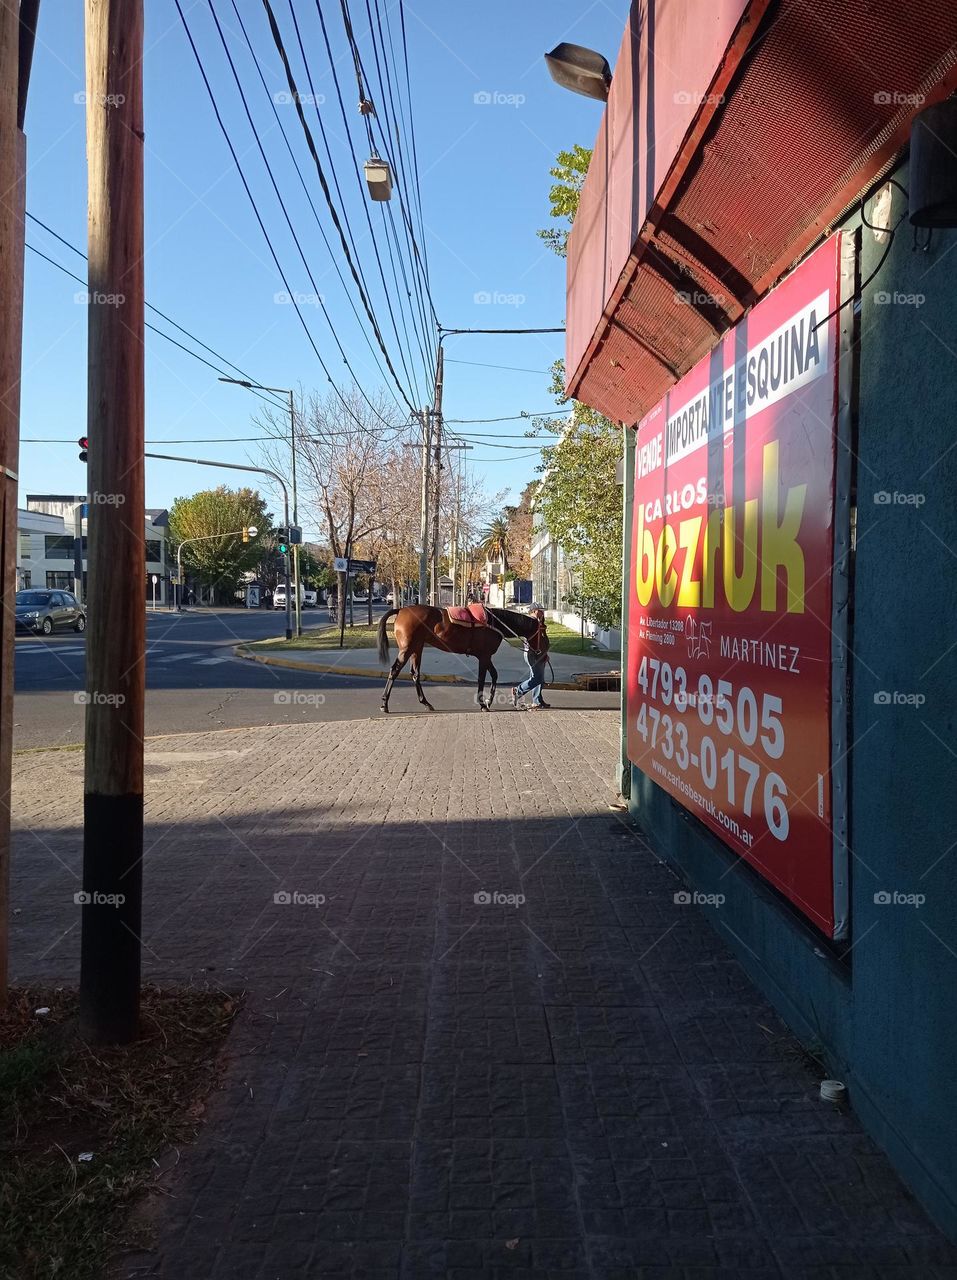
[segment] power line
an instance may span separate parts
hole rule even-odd
[[[410,411],[415,414],[416,409],[400,382],[358,273],[316,149],[314,139],[302,109],[299,93],[279,28],[269,0],[263,0],[272,36],[284,68],[289,89],[292,95],[309,150],[315,164],[325,199],[365,310],[388,367]]]
[[[319,128],[332,178],[341,208],[341,215],[350,240],[363,286],[371,297],[371,292],[359,256],[356,237],[350,222],[344,195],[341,188],[325,126],[315,93],[312,72],[293,2],[289,0],[290,13]],[[387,308],[400,353],[401,362],[406,375],[414,386],[416,398],[420,395],[417,380],[411,376],[405,361],[404,351],[393,311],[389,289],[385,277],[368,210],[365,189],[353,154],[353,165],[359,187],[361,200],[374,250]],[[347,136],[349,132],[339,86],[336,80],[336,88]],[[320,8],[319,15],[325,35],[324,21]],[[410,361],[412,356],[410,347]]]
[[[395,167],[401,209],[405,215],[410,207],[414,216],[415,208],[410,199],[397,113],[392,88],[392,78],[389,72],[386,44],[379,6],[379,0],[375,0],[377,29],[382,50],[382,61],[380,66],[378,45],[375,38],[370,0],[364,0],[369,23],[372,45],[386,125],[391,126],[397,160]],[[428,329],[423,288],[424,266],[420,263],[417,272],[414,260],[412,264],[416,284],[417,300],[423,322]],[[406,215],[405,220],[406,240],[414,255],[417,248],[411,222]],[[395,235],[394,219],[390,202],[388,212]]]
[[[148,322],[144,322],[146,328],[164,338],[173,345],[177,347],[220,375],[226,375],[226,370],[214,364],[190,349],[167,333]],[[28,242],[26,242],[25,247],[42,259],[55,267],[70,278],[83,286],[88,288],[88,282],[75,274],[54,259],[44,253]],[[285,407],[282,401],[257,391],[257,396],[269,405],[277,407]],[[242,373],[247,380],[252,380],[250,376],[217,353],[213,352],[224,364],[234,371]],[[175,321],[169,320],[176,328],[181,329],[184,333],[188,331],[182,329]],[[69,246],[76,252],[85,258],[83,254],[73,246]],[[145,303],[150,310],[158,310]],[[57,236],[58,240],[63,238]],[[157,313],[163,315],[162,311]],[[204,346],[200,341],[199,345]],[[57,235],[53,231],[51,234]],[[193,339],[198,342],[198,339]],[[212,350],[206,347],[207,350]]]
[[[538,412],[524,411],[519,414],[495,418],[463,419],[444,418],[445,423],[462,424],[474,423],[479,424],[529,419],[551,415],[556,416],[573,413],[574,409],[556,409]]]
[[[544,370],[494,364],[457,359],[447,357],[447,362],[473,366],[531,373],[547,376],[551,370]]]
[[[398,328],[392,307],[376,236],[369,209],[365,185],[361,174],[350,127],[344,104],[342,88],[328,30],[319,0],[316,0],[318,15],[328,62],[334,85],[344,132],[355,178],[359,190],[370,238],[378,267],[392,324],[398,341]],[[430,370],[435,358],[435,344],[431,334],[426,333],[426,344],[431,356],[425,371],[427,385],[430,378]],[[391,264],[398,294],[399,290],[393,261]]]
[[[329,326],[344,363],[358,386],[358,381],[330,318],[277,183],[250,110],[248,102],[212,0],[206,0],[217,30],[251,130],[286,222],[320,306]],[[412,408],[382,341],[374,317],[366,304],[367,313],[373,325],[388,366],[406,403]],[[348,247],[334,211],[333,217],[339,231],[344,249],[348,257]],[[378,417],[378,412],[363,389],[359,386],[360,391],[369,406]],[[364,303],[365,295],[358,277],[352,269]],[[324,184],[324,191],[331,203],[327,188]],[[352,261],[349,255],[350,266]]]
[[[220,112],[210,83],[179,0],[174,0],[176,7],[211,103],[218,124],[223,135],[277,270],[286,288],[306,336],[329,383],[348,414],[364,429],[365,426],[350,407],[336,384],[317,346],[290,285],[264,223],[233,144]],[[387,421],[377,414],[382,422]]]
[[[440,327],[434,304],[425,274],[425,269],[407,208],[410,203],[407,192],[403,196],[403,187],[406,186],[403,172],[392,158],[385,134],[380,124],[380,132],[382,132],[382,147],[386,159],[396,174],[400,209],[402,213],[407,242],[409,243],[414,262],[418,267],[416,277],[420,284],[425,278],[425,295],[436,329]],[[425,308],[425,302],[421,295],[420,286],[420,298],[423,312]],[[388,109],[384,106],[388,124]],[[375,53],[375,43],[373,38],[373,49]]]
[[[205,343],[154,305],[145,302],[146,309],[153,312],[234,371],[240,373],[246,380],[259,381]],[[86,254],[47,224],[28,211],[25,216],[86,262],[89,261]],[[145,326],[221,374],[225,371],[205,360],[159,329],[147,323]],[[88,284],[59,263],[31,245],[26,245],[37,255],[81,284]],[[261,394],[260,398],[281,406],[282,401]]]
[[[495,443],[493,439],[488,437],[483,438],[455,434],[454,439],[478,444],[484,447],[492,447],[507,450],[513,450],[520,451],[529,449],[529,444],[521,445],[500,443]],[[549,447],[552,442],[546,441],[539,445],[531,447],[533,452],[537,452],[544,448]]]
[[[368,97],[369,87],[369,79],[366,73],[356,39],[347,0],[340,0],[340,4],[346,36],[353,56],[360,102],[360,108],[366,128],[369,146],[373,156],[378,156],[379,152],[373,132],[373,121],[377,121],[376,111]],[[332,73],[335,80],[348,141],[353,154],[353,160],[358,182],[362,190],[362,180],[359,173],[350,131],[345,116],[336,68],[329,46],[328,35],[323,21],[323,29]],[[416,329],[419,336],[425,333],[425,344],[429,350],[431,361],[435,360],[435,344],[432,340],[421,294],[421,284],[416,273],[416,287],[419,299],[421,330]],[[388,145],[383,137],[382,150],[389,165],[395,173],[400,207],[404,207],[403,202],[403,192],[404,176],[392,160]],[[388,212],[384,215],[392,224],[400,259],[402,255],[398,247],[398,238],[394,226],[394,216],[390,205]],[[380,97],[383,101],[383,108],[388,120],[388,109],[384,100],[381,71],[379,71]],[[413,328],[416,328],[415,311],[415,303],[409,307],[413,318]],[[373,37],[373,49],[375,54],[377,70],[379,70],[378,54]],[[370,222],[370,233],[375,246],[375,236]],[[322,20],[321,7],[318,0],[317,5]],[[406,239],[409,243],[409,232],[406,228]],[[371,12],[369,15],[371,36]],[[395,269],[393,260],[393,274],[395,278]],[[396,277],[396,288],[398,292],[398,281]]]
[[[419,228],[422,239],[422,247],[426,282],[431,286],[427,239],[425,235],[420,176],[418,164],[411,82],[406,35],[404,7],[404,0],[400,0],[399,7],[408,109],[408,135],[412,157],[414,189],[418,211]],[[391,48],[392,37],[388,6],[386,8],[385,17]],[[403,117],[403,128],[407,127]],[[396,60],[393,49],[393,59]]]
[[[276,122],[279,126],[285,145],[332,263],[363,336],[384,382],[388,385],[388,378],[382,366],[377,353],[365,329],[322,224],[276,106],[274,97],[269,91],[258,56],[251,42],[244,22],[235,0],[231,0],[232,6],[261,83],[268,99]],[[391,386],[389,389],[398,407],[402,407]]]

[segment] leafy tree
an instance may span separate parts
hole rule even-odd
[[[273,524],[263,498],[256,490],[245,487],[233,491],[225,485],[174,500],[169,513],[169,531],[173,554],[180,545],[185,543],[182,559],[184,569],[213,591],[220,601],[232,603],[245,573],[255,568],[262,560],[264,543],[268,541]],[[247,543],[243,543],[239,530],[255,525],[259,534]]]
[[[567,222],[567,226],[540,229],[536,233],[558,256],[565,257],[567,253],[567,242],[570,228],[578,211],[581,190],[592,155],[592,150],[575,144],[571,151],[559,151],[556,165],[549,170],[550,175],[557,180],[548,193],[552,218]]]
[[[621,615],[622,495],[617,479],[617,467],[622,451],[620,428],[598,412],[574,401],[570,420],[543,419],[536,422],[536,431],[554,433],[556,441],[542,450],[542,477],[535,495],[535,505],[549,531],[573,563],[578,581],[566,602],[602,627],[618,626]],[[563,361],[557,361],[553,367],[552,391],[560,403],[565,403]]]
[[[511,563],[516,577],[528,579],[531,575],[532,511],[534,495],[539,482],[533,479],[522,490],[518,504],[509,504],[503,509],[509,524],[508,541]]]

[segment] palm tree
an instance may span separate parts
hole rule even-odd
[[[510,548],[510,528],[507,516],[503,513],[493,518],[488,525],[480,534],[479,548],[489,560],[502,560],[503,575],[508,573],[508,556]]]

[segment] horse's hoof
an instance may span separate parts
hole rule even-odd
[[[389,707],[383,704],[380,708],[381,713],[385,714],[389,714]]]

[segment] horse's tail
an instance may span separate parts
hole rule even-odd
[[[378,627],[377,640],[378,638],[378,656],[381,665],[387,665],[389,658],[389,640],[386,629],[388,619],[400,612],[397,608],[389,609],[381,618]]]

